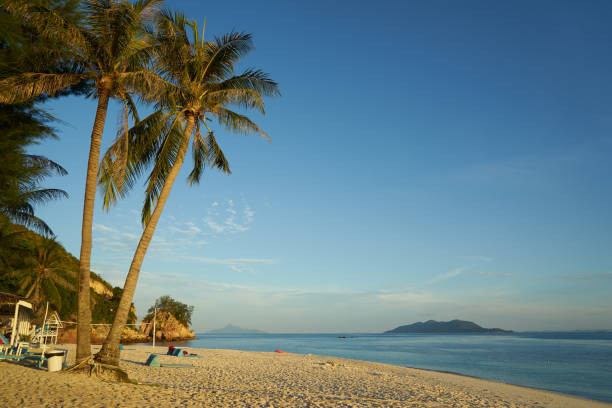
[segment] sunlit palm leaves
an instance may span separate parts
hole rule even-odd
[[[153,80],[148,70],[151,48],[148,33],[150,25],[162,0],[141,0],[134,3],[127,1],[97,0],[87,0],[83,2],[84,21],[79,24],[75,24],[65,19],[53,9],[42,7],[39,2],[18,0],[0,0],[0,5],[32,27],[44,39],[57,42],[58,46],[47,51],[54,54],[54,60],[63,59],[72,67],[71,72],[61,73],[49,73],[44,58],[40,59],[40,71],[17,74],[0,81],[0,103],[13,103],[28,100],[39,95],[47,95],[51,96],[68,87],[83,82],[89,83],[92,95],[103,89],[108,90],[112,97],[125,98],[126,94],[138,92],[139,83]]]
[[[181,148],[193,138],[191,145],[194,166],[188,177],[189,184],[198,183],[206,166],[217,168],[226,173],[230,173],[229,164],[207,122],[213,118],[228,130],[243,134],[255,133],[267,138],[266,134],[249,118],[229,108],[233,106],[245,109],[254,109],[265,114],[263,96],[274,96],[279,94],[278,85],[260,70],[248,69],[240,74],[235,74],[235,69],[241,58],[253,48],[251,34],[233,32],[209,42],[205,41],[195,22],[187,20],[182,14],[163,11],[157,22],[155,53],[156,69],[166,80],[163,84],[157,82],[142,95],[144,99],[155,103],[158,110],[138,123],[127,133],[121,132],[103,159],[100,181],[103,187],[105,196],[104,204],[107,208],[120,196],[125,194],[134,186],[135,182],[148,168],[152,167],[147,180],[145,201],[143,206],[142,221],[146,224],[156,203],[169,171],[175,164]]]

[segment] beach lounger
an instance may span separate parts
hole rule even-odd
[[[18,346],[11,347],[8,353],[0,353],[0,360],[27,361],[31,361],[35,362],[38,368],[41,368],[43,364],[46,359],[42,353],[29,352],[27,348],[23,347],[19,344]]]
[[[167,355],[170,355],[180,357],[194,357],[201,358],[202,356],[194,354],[188,353],[188,351],[184,349],[178,348],[176,348],[172,346],[170,346],[167,351]]]
[[[155,354],[151,354],[147,360],[145,364],[148,366],[153,367],[164,367],[185,368],[192,368],[193,366],[194,365],[186,364],[161,364],[160,361],[159,356]]]

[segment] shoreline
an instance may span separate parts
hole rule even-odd
[[[81,375],[53,373],[9,362],[0,362],[0,382],[3,391],[0,395],[0,406],[67,406],[99,407],[106,406],[139,407],[189,406],[248,407],[314,407],[487,407],[494,406],[517,407],[605,407],[612,408],[611,404],[529,387],[502,383],[459,374],[337,357],[305,354],[262,352],[184,347],[193,353],[200,354],[200,358],[166,356],[167,347],[156,346],[154,352],[159,355],[162,364],[191,364],[190,368],[148,367],[144,363],[153,350],[152,345],[130,345],[130,350],[124,349],[121,353],[121,365],[138,384],[108,383]],[[74,360],[75,346],[69,344],[56,347],[68,350],[68,363]],[[95,345],[93,351],[100,350]]]
[[[433,374],[445,374],[489,383],[521,388],[530,391],[549,393],[564,397],[597,404],[603,404],[612,408],[612,402],[590,399],[590,398],[544,389],[523,385],[491,380],[480,377],[451,371],[430,369],[426,368],[410,366],[406,366],[360,359],[326,355],[305,354],[301,353],[286,352],[284,353],[300,356],[309,356],[318,357],[324,359],[340,359],[366,363],[378,364],[391,367],[404,368],[413,370],[429,372]],[[227,350],[237,351],[249,353],[249,352],[258,353],[275,353],[268,351],[248,351],[237,349],[212,349],[193,347],[180,344],[182,342],[188,342],[194,339],[186,339],[184,340],[175,340],[156,345],[156,350],[159,346],[166,348],[172,345],[181,348],[198,351],[213,350],[218,350],[222,351]],[[131,343],[130,346],[139,346],[145,348],[152,348],[152,345],[145,343]],[[509,334],[516,334],[514,332]],[[504,336],[506,333],[502,333]]]

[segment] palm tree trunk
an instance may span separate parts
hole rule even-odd
[[[154,233],[156,226],[172,188],[174,182],[182,166],[189,144],[191,134],[194,126],[195,120],[193,116],[189,116],[182,143],[179,150],[176,160],[171,169],[163,186],[154,210],[149,221],[145,227],[133,258],[124,286],[123,291],[113,324],[109,333],[100,351],[96,356],[96,361],[105,364],[118,366],[120,358],[120,346],[121,335],[125,326],[135,291],[142,263],[145,255]]]
[[[91,135],[91,141],[88,164],[83,211],[82,232],[82,237],[80,255],[78,296],[77,301],[77,340],[76,363],[91,357],[91,314],[90,291],[90,262],[92,246],[92,227],[98,168],[101,140],[104,128],[110,92],[104,88],[100,91],[95,119]]]
[[[40,279],[41,275],[42,274],[38,273],[36,278],[33,284],[30,288],[25,296],[25,298],[29,298],[32,293],[34,290],[39,284]]]

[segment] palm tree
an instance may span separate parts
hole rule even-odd
[[[43,156],[27,154],[23,152],[23,144],[28,141],[14,139],[11,134],[4,134],[5,139],[0,148],[0,153],[2,153],[3,161],[0,165],[0,213],[12,221],[33,229],[47,236],[52,236],[53,232],[45,222],[34,214],[34,205],[46,202],[50,200],[69,196],[63,189],[42,188],[39,184],[45,178],[53,174],[66,175],[66,171],[63,167]]]
[[[60,91],[84,82],[90,86],[90,96],[97,97],[97,107],[91,137],[84,199],[79,272],[77,343],[77,363],[91,356],[90,335],[91,311],[90,298],[90,261],[92,246],[92,225],[101,139],[105,123],[109,99],[116,98],[122,100],[125,110],[136,110],[130,95],[148,87],[158,77],[147,68],[150,55],[150,44],[147,34],[149,24],[156,13],[161,0],[138,0],[133,3],[126,0],[85,0],[83,24],[75,24],[65,19],[53,10],[43,8],[37,1],[11,0],[1,0],[0,5],[35,28],[42,38],[61,42],[64,46],[45,50],[52,62],[62,57],[71,62],[72,68],[71,72],[49,73],[47,67],[42,66],[38,72],[21,73],[0,81],[0,103],[13,103],[25,101],[40,95],[52,96]]]
[[[106,190],[105,205],[111,205],[118,195],[125,194],[148,164],[154,162],[148,181],[142,215],[143,231],[126,278],[121,299],[111,330],[96,358],[98,362],[111,365],[119,365],[119,343],[136,287],[141,265],[170,192],[183,163],[191,141],[194,166],[188,178],[189,184],[198,184],[205,165],[217,168],[226,173],[230,172],[228,163],[207,123],[212,117],[229,130],[244,133],[256,133],[267,137],[263,131],[247,117],[227,108],[232,104],[265,112],[262,95],[272,96],[279,94],[277,84],[261,71],[251,69],[234,76],[234,66],[252,47],[251,35],[241,33],[231,33],[207,43],[199,35],[197,24],[176,13],[163,12],[158,23],[158,39],[157,58],[158,68],[168,82],[156,94],[158,110],[135,126],[132,131],[120,136],[104,157],[102,164],[101,181]],[[201,132],[201,126],[207,129],[204,137]]]
[[[31,279],[26,279],[21,287],[25,288],[31,283],[29,290],[25,293],[25,298],[29,298],[33,295],[32,299],[36,304],[40,304],[41,297],[40,294],[40,289],[44,286],[56,292],[55,283],[59,283],[66,286],[66,280],[56,273],[61,264],[63,259],[59,244],[56,242],[55,238],[42,238],[41,242],[34,247],[28,263],[31,264],[34,274],[33,283]],[[61,309],[61,305],[54,305],[57,309]],[[58,298],[53,300],[57,302]]]
[[[24,233],[23,231],[15,231],[12,227],[7,216],[0,215],[0,277],[15,276],[15,270],[11,261],[14,257],[21,258],[21,252],[26,248],[21,237]]]

